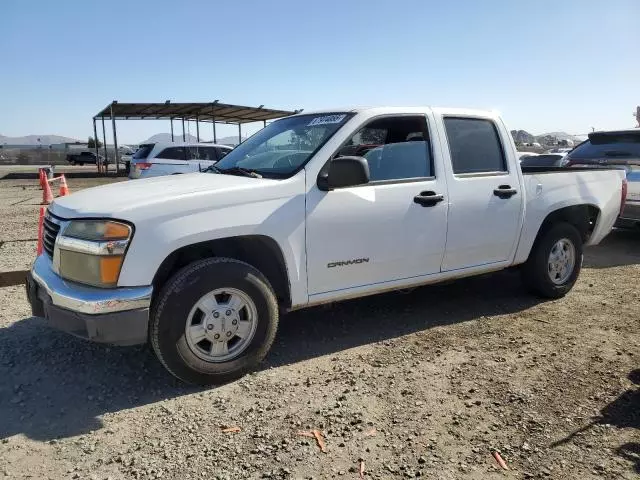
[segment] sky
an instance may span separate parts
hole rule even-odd
[[[189,102],[210,101],[285,109],[318,109],[365,105],[425,105],[494,109],[501,112],[510,128],[538,134],[555,130],[579,135],[595,129],[629,128],[636,125],[632,114],[640,103],[640,0],[482,0],[305,0],[172,0],[2,0],[0,23],[0,135],[55,134],[83,139],[92,134],[92,116],[113,100],[124,102]],[[169,131],[168,121],[118,121],[118,143],[137,143],[156,133]],[[219,136],[237,134],[236,127],[219,127]],[[252,133],[259,125],[247,128]]]

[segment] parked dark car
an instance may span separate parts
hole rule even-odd
[[[67,154],[66,159],[69,163],[73,165],[96,164],[96,154],[92,152],[82,151],[82,152],[70,154]],[[104,162],[103,158],[100,156],[100,160]]]
[[[580,167],[589,166],[594,168],[617,167],[625,170],[627,179],[626,202],[618,222],[618,226],[640,225],[640,129],[630,130],[594,132],[588,135],[588,140],[580,144],[567,154],[566,161],[566,167]]]

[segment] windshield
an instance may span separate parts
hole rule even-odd
[[[352,115],[345,113],[296,115],[273,122],[239,145],[215,165],[215,171],[223,172],[229,169],[239,168],[254,171],[266,177],[283,178],[290,176],[306,163],[311,157]]]

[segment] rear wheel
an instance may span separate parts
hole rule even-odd
[[[523,268],[523,278],[525,283],[532,292],[546,298],[558,298],[562,297],[571,290],[577,279],[581,268],[583,249],[582,239],[578,231],[573,225],[566,223],[558,223],[547,229],[536,241],[528,259]]]
[[[275,337],[278,323],[278,308],[275,295],[268,282],[259,271],[247,264],[233,259],[223,258],[211,258],[196,262],[182,269],[169,280],[154,303],[150,324],[150,339],[157,357],[172,374],[185,382],[203,385],[226,382],[239,377],[256,367],[266,355]]]

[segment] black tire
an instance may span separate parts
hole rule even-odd
[[[197,261],[183,268],[170,278],[154,301],[151,313],[149,332],[151,344],[157,357],[169,372],[184,382],[201,385],[220,384],[236,379],[252,370],[263,360],[274,341],[278,325],[279,312],[275,294],[265,277],[255,268],[245,263],[229,258],[210,258]],[[192,308],[204,295],[220,288],[231,288],[239,290],[248,295],[254,303],[257,311],[257,323],[254,335],[247,347],[239,356],[228,361],[215,363],[206,361],[197,356],[190,348],[186,339],[185,330],[186,321]]]
[[[75,161],[73,161],[72,164],[73,166],[77,166],[77,162]]]
[[[80,166],[84,166],[84,162],[80,162]]]
[[[564,222],[551,225],[536,240],[529,257],[522,270],[524,283],[532,293],[545,298],[555,299],[563,297],[571,290],[577,279],[581,269],[583,254],[583,244],[580,232],[572,225]],[[573,269],[569,277],[562,284],[553,283],[549,273],[549,256],[554,245],[562,239],[566,239],[573,245],[575,252]]]

